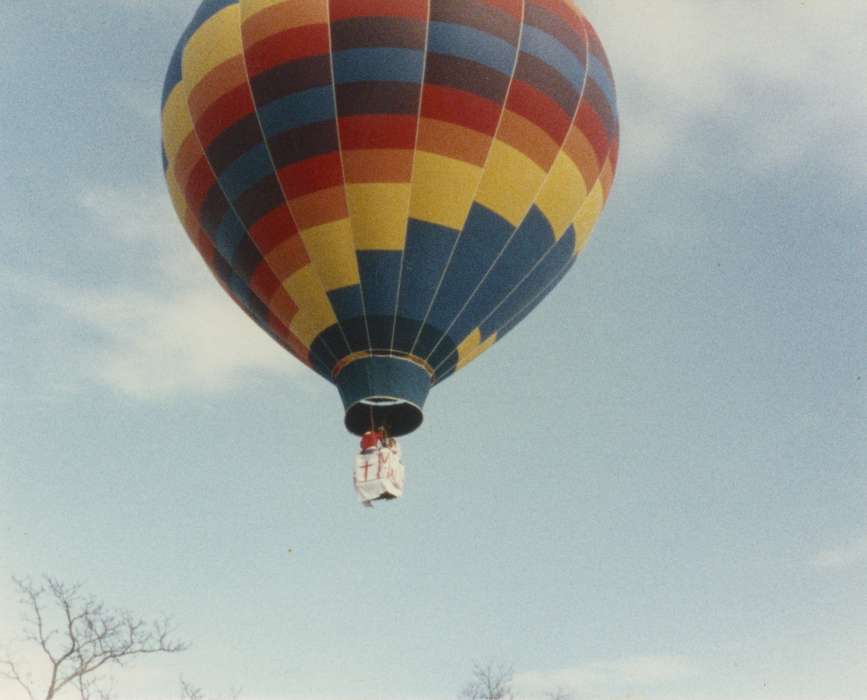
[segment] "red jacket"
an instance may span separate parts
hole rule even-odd
[[[377,431],[367,431],[362,435],[360,446],[362,451],[373,448],[376,448],[382,439],[382,435]]]

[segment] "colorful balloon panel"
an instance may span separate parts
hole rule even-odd
[[[490,347],[524,317],[565,274],[584,245],[609,193],[616,166],[618,139],[616,96],[610,68],[595,30],[569,0],[204,0],[179,42],[166,77],[163,101],[163,157],[169,191],[181,221],[206,263],[232,298],[283,347],[338,386],[347,408],[347,426],[356,432],[364,427],[354,406],[364,404],[371,419],[390,413],[376,402],[401,401],[419,410],[392,428],[397,433],[414,429],[427,391]]]

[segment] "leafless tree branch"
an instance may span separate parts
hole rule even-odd
[[[573,700],[573,696],[562,688],[557,689],[546,693],[546,698],[549,700]]]
[[[180,700],[206,700],[205,694],[202,689],[191,684],[182,677],[180,680],[181,690]],[[227,700],[239,700],[241,693],[241,689],[232,689],[226,699]]]
[[[181,700],[204,700],[204,695],[202,689],[194,686],[183,678],[180,679],[181,689]]]
[[[5,667],[5,670],[0,670],[0,676],[4,677],[15,682],[26,691],[30,700],[36,700],[30,686],[30,681],[29,677],[25,680],[16,666],[13,660],[4,658],[0,660],[0,667]]]
[[[489,663],[485,664],[475,663],[473,669],[471,681],[464,688],[460,697],[464,700],[517,700],[511,688],[513,672],[510,667]]]
[[[68,685],[77,688],[81,700],[109,700],[112,694],[110,684],[97,672],[111,665],[123,666],[127,662],[144,655],[179,652],[187,648],[186,644],[173,638],[170,619],[164,618],[148,623],[124,611],[109,610],[95,598],[83,595],[78,585],[69,586],[54,578],[46,577],[39,585],[28,579],[12,578],[27,612],[25,639],[38,646],[46,658],[50,672],[42,690],[38,690],[30,677],[24,677],[12,657],[0,658],[0,674],[15,681],[27,691],[30,700],[51,700]]]
[[[80,700],[111,700],[113,693],[113,684],[110,679],[81,677],[74,684],[79,693]]]

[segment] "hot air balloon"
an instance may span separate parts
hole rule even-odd
[[[417,429],[428,392],[502,338],[560,281],[584,246],[611,188],[617,160],[618,124],[614,83],[603,48],[590,23],[569,0],[204,0],[181,37],[167,73],[162,103],[164,171],[175,209],[192,241],[222,287],[274,341],[337,387],[344,404],[346,428],[357,435],[382,424],[396,437]]]

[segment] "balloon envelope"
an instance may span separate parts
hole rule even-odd
[[[164,169],[173,202],[188,234],[221,285],[253,320],[296,357],[337,386],[344,402],[347,427],[356,434],[383,422],[398,436],[418,427],[428,390],[482,353],[518,323],[566,273],[586,242],[611,187],[617,159],[618,127],[614,84],[602,46],[590,24],[569,0],[204,0],[179,42],[166,77],[162,108]]]

